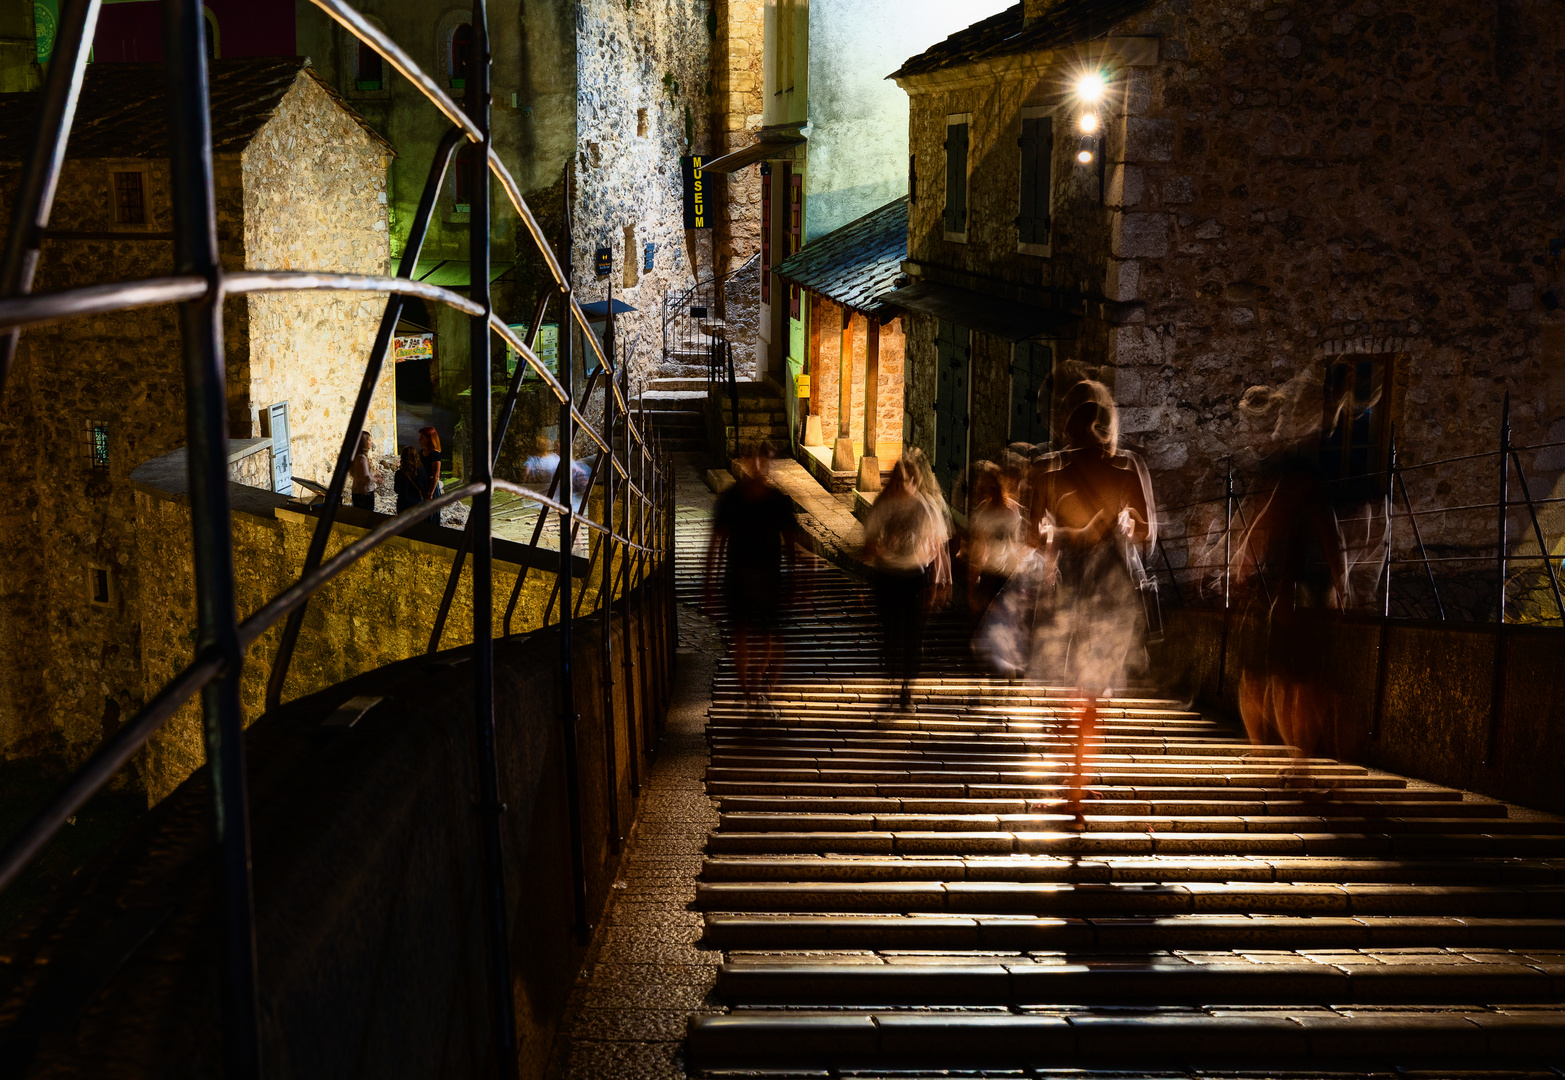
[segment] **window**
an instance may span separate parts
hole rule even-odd
[[[760,274],[761,304],[771,304],[771,284],[772,250],[771,236],[773,227],[772,212],[772,170],[768,164],[762,164],[761,169],[761,199],[762,203],[761,216],[761,259]]]
[[[470,145],[465,143],[458,150],[452,166],[453,178],[454,212],[460,214],[470,213],[471,193],[473,185],[471,172],[472,160]]]
[[[95,566],[88,569],[90,598],[92,603],[96,605],[106,605],[110,602],[109,579],[108,571],[104,568]]]
[[[471,65],[473,44],[473,31],[471,23],[463,23],[456,28],[450,40],[450,70],[449,87],[457,89],[464,89]]]
[[[90,420],[86,422],[85,441],[85,452],[89,469],[93,471],[106,472],[109,468],[109,430],[107,422],[99,420]]]
[[[384,63],[382,57],[375,51],[361,42],[357,49],[355,89],[361,91],[373,91],[383,89],[384,77]]]
[[[114,220],[116,224],[129,225],[146,225],[145,173],[138,171],[117,171],[113,173]]]
[[[1388,449],[1389,426],[1387,421],[1392,355],[1382,354],[1341,357],[1328,367],[1325,380],[1321,449],[1322,469],[1328,478],[1340,480],[1356,478],[1371,492],[1379,489],[1373,475],[1385,468]]]
[[[790,170],[789,177],[789,209],[787,251],[789,255],[797,253],[802,245],[802,173]],[[796,319],[800,317],[801,289],[796,283],[790,283],[789,289],[790,305],[790,318]]]
[[[963,477],[967,466],[969,415],[969,386],[971,331],[942,319],[938,324],[935,417],[936,435],[934,471],[948,497],[954,492],[955,481]]]
[[[908,189],[910,202],[917,202],[917,184],[916,155],[909,155],[908,183]]]
[[[647,108],[641,108],[637,110],[637,137],[647,137],[649,127],[648,112]]]
[[[1048,254],[1046,248],[1050,244],[1051,208],[1051,183],[1053,144],[1053,116],[1038,114],[1035,110],[1025,109],[1022,114],[1020,141],[1019,213],[1017,218],[1018,242],[1023,253]]]
[[[946,180],[944,226],[946,240],[966,243],[968,223],[968,179],[970,114],[947,117],[947,135],[945,144],[946,162]]]
[[[1011,410],[1008,441],[1035,445],[1050,442],[1049,407],[1052,401],[1052,349],[1038,342],[1020,342],[1013,346],[1011,370]]]
[[[624,251],[622,285],[627,288],[635,287],[638,283],[638,265],[635,256],[637,246],[636,229],[634,225],[628,225],[623,227],[624,241]]]

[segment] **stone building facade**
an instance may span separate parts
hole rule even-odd
[[[1565,398],[1560,262],[1547,246],[1565,223],[1559,168],[1559,56],[1565,25],[1542,5],[1340,1],[1231,5],[1209,0],[1027,0],[908,61],[895,77],[911,97],[910,162],[916,182],[909,237],[908,285],[983,294],[1005,307],[973,318],[1023,323],[1020,339],[916,312],[908,316],[908,441],[936,453],[944,418],[959,411],[968,460],[995,456],[1011,437],[1013,370],[1021,346],[1046,357],[1053,402],[1083,374],[1106,380],[1119,402],[1124,443],[1144,453],[1165,506],[1219,494],[1228,459],[1242,472],[1269,448],[1274,417],[1251,417],[1239,405],[1250,387],[1288,388],[1305,414],[1323,415],[1329,384],[1359,383],[1353,410],[1367,432],[1350,465],[1383,468],[1393,428],[1403,464],[1493,450],[1506,391],[1518,443],[1560,437]],[[1494,497],[1493,460],[1407,475],[1414,503],[1427,507]],[[1493,513],[1426,519],[1423,531],[1437,555],[1493,540]],[[1024,177],[1037,186],[1041,166],[1048,194],[1035,196],[1048,221],[1023,243]],[[1080,165],[1082,113],[1099,118],[1093,161]],[[1024,166],[1023,141],[1052,131],[1052,153]],[[955,233],[949,216],[955,176],[965,179],[965,222]],[[943,326],[945,354],[969,365],[960,387],[940,377]],[[1105,81],[1103,100],[1089,104],[1078,91],[1086,74]],[[965,167],[953,171],[950,148],[960,128]],[[1532,481],[1551,488],[1561,461]]]
[[[189,549],[189,531],[138,536],[130,470],[185,443],[181,341],[174,308],[156,307],[29,330],[24,334],[0,415],[0,462],[18,494],[3,510],[9,555],[0,571],[0,755],[87,751],[143,702],[141,624],[145,614],[138,587],[137,545],[181,556]],[[297,59],[216,61],[211,68],[219,253],[227,268],[331,270],[386,273],[385,178],[390,149]],[[40,291],[173,273],[173,243],[162,65],[91,65],[34,286]],[[271,403],[288,401],[296,475],[328,475],[379,317],[379,304],[354,295],[274,295],[231,298],[225,322],[230,434],[254,439]],[[5,162],[4,201],[8,205],[31,128],[30,96],[0,104],[0,162]],[[377,395],[368,428],[377,440],[393,439],[394,416],[388,378]],[[256,454],[244,456],[242,473],[258,472]]]

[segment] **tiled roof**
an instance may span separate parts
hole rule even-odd
[[[922,75],[991,58],[1053,49],[1103,36],[1116,24],[1150,6],[1155,0],[1053,0],[1047,12],[1028,26],[1023,26],[1023,5],[1019,3],[1003,12],[974,24],[906,61],[890,78]]]
[[[161,63],[89,63],[67,150],[69,158],[166,158],[170,156],[165,70]],[[304,57],[217,59],[210,66],[213,153],[240,153],[265,125],[302,70],[308,72],[375,139],[390,148],[309,66]],[[39,97],[37,93],[0,94],[0,162],[24,161],[34,136]]]
[[[774,268],[776,273],[808,290],[860,312],[875,314],[883,308],[877,297],[894,288],[903,261],[907,258],[908,198],[904,196],[813,241]]]

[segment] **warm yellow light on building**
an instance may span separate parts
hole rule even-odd
[[[1084,148],[1077,153],[1077,161],[1081,164],[1085,165],[1091,163],[1093,159],[1093,152],[1089,149]]]
[[[1078,119],[1079,129],[1086,134],[1091,134],[1095,132],[1099,125],[1099,119],[1096,113],[1092,112],[1084,112]]]

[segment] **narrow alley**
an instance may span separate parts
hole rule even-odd
[[[1108,1070],[1135,1076],[1416,1075],[1559,1076],[1565,967],[1565,822],[1471,795],[1332,760],[1308,761],[1306,777],[1283,747],[1251,747],[1237,731],[1166,699],[1116,699],[1093,762],[1087,833],[1070,833],[1060,809],[1069,701],[1062,690],[983,679],[964,661],[963,630],[954,620],[935,628],[929,676],[918,681],[914,718],[886,720],[893,693],[875,673],[868,600],[858,581],[816,559],[804,571],[810,603],[789,631],[790,676],[775,698],[782,722],[762,726],[743,709],[714,625],[697,612],[711,499],[695,466],[680,467],[681,666],[678,698],[612,903],[579,987],[562,1074],[572,1077],[1050,1075]]]

